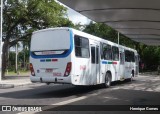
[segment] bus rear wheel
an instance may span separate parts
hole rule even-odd
[[[134,72],[132,70],[131,77],[130,79],[129,77],[129,81],[132,82],[134,77]]]
[[[105,81],[104,86],[105,88],[109,88],[111,84],[111,74],[110,73],[106,73],[105,77]]]

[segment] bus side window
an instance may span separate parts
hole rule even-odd
[[[112,59],[116,61],[119,61],[119,51],[118,47],[112,46]]]
[[[75,43],[75,53],[76,57],[83,58],[89,58],[90,57],[89,52],[89,40],[86,38],[79,36],[75,35],[74,39]]]
[[[100,48],[96,47],[96,64],[100,63],[99,62],[99,49]]]
[[[103,43],[100,43],[100,49],[101,59],[104,59],[103,48]]]
[[[135,56],[134,52],[126,50],[125,51],[125,61],[128,62],[135,62]]]
[[[126,62],[130,62],[130,58],[129,51],[127,50],[125,50],[125,60]]]
[[[132,57],[132,62],[135,62],[135,56],[134,52],[131,52],[132,54],[131,53]]]
[[[96,59],[95,54],[95,47],[91,47],[91,58],[92,64],[95,64],[95,57]]]
[[[112,58],[112,56],[111,45],[105,44],[103,44],[103,56],[105,60],[111,60]]]
[[[124,53],[122,52],[120,52],[120,64],[124,64]]]

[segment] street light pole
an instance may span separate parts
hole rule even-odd
[[[119,44],[119,37],[120,35],[118,31],[118,33],[118,46]]]
[[[19,74],[18,73],[18,47],[16,43],[15,53],[16,51],[16,57],[15,62],[16,64],[15,73]]]
[[[0,20],[1,18],[0,27],[0,82],[2,79],[2,36],[3,35],[2,31],[3,33],[2,28],[3,24],[2,26],[3,22],[3,0],[1,0],[1,15],[0,13],[1,17]]]

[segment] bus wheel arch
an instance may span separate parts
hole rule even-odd
[[[105,80],[104,84],[103,84],[105,88],[109,88],[111,84],[112,79],[112,75],[110,71],[107,71],[105,75],[104,81]]]

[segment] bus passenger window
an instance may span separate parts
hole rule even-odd
[[[135,56],[134,52],[127,50],[125,50],[125,61],[128,62],[135,62]]]
[[[100,48],[96,47],[96,64],[100,63],[99,62],[99,49]]]
[[[101,59],[104,59],[103,48],[103,43],[100,43],[100,49]]]
[[[105,60],[111,60],[112,59],[112,55],[111,46],[107,44],[103,44],[103,55]]]
[[[91,61],[94,65],[95,63],[95,57],[96,59],[95,54],[95,47],[91,47]]]
[[[77,47],[75,47],[76,55],[77,56],[81,56],[81,48]]]
[[[116,61],[119,61],[119,51],[118,47],[113,46],[112,49],[112,59]]]
[[[135,62],[135,56],[134,52],[131,52],[131,57],[132,55],[131,59],[132,57],[132,62]]]
[[[124,64],[124,53],[122,52],[120,52],[120,64]]]
[[[75,53],[76,57],[85,58],[89,58],[89,40],[86,38],[79,36],[75,35],[74,39],[75,45]]]
[[[129,56],[130,58],[129,51],[127,50],[125,50],[125,60],[126,62],[130,62]]]

